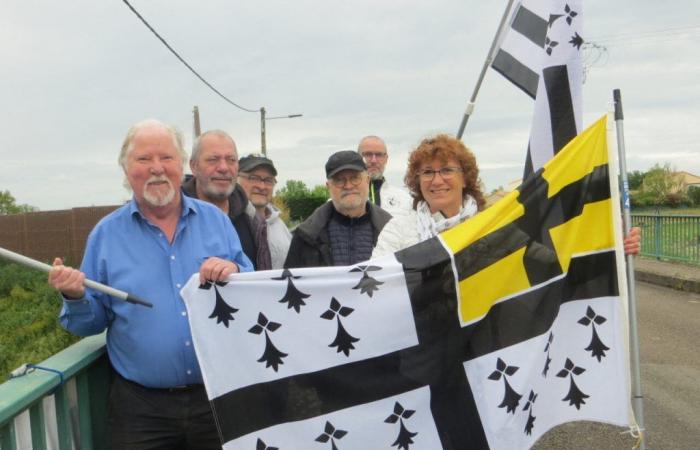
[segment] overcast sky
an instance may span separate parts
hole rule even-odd
[[[506,2],[477,0],[391,1],[362,0],[222,1],[131,0],[132,4],[171,45],[213,85],[231,99],[249,109],[266,108],[269,117],[303,112],[302,118],[267,121],[267,148],[279,171],[280,187],[289,179],[300,179],[312,186],[324,182],[323,164],[333,151],[355,148],[360,137],[372,133],[386,138],[390,153],[387,175],[391,182],[401,182],[407,154],[423,137],[440,132],[456,133]],[[260,151],[260,116],[228,105],[186,69],[121,1],[2,0],[0,23],[0,96],[3,113],[0,122],[0,190],[9,190],[18,201],[46,210],[120,203],[129,198],[116,157],[128,126],[149,116],[178,126],[185,133],[188,149],[193,141],[192,106],[199,105],[203,129],[223,128],[235,138],[241,155]],[[584,39],[604,45],[607,51],[588,53],[589,67],[583,89],[585,126],[608,110],[614,88],[622,89],[629,170],[643,170],[663,162],[700,175],[700,49],[700,1],[680,0],[669,3],[647,0],[584,1]],[[521,176],[534,103],[492,69],[487,74],[463,140],[475,151],[487,191]]]

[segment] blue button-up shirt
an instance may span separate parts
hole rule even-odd
[[[207,258],[216,257],[236,262],[241,272],[252,270],[252,264],[243,252],[237,235],[229,219],[215,205],[182,196],[182,210],[172,244],[163,232],[144,217],[133,200],[101,220],[90,234],[81,268],[88,278],[127,292],[153,303],[153,309],[135,305],[87,288],[85,298],[78,300],[64,300],[60,318],[62,326],[74,334],[82,336],[97,334],[107,329],[107,350],[113,366],[124,377],[145,386],[163,388],[203,382],[192,341],[185,304],[180,295],[181,289]]]

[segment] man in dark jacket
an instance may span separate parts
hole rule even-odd
[[[256,258],[257,252],[252,225],[250,218],[246,213],[248,199],[242,187],[237,184],[238,168],[238,156],[235,142],[226,132],[219,130],[210,130],[200,135],[195,141],[189,163],[193,176],[182,184],[182,190],[186,195],[212,203],[220,208],[230,219],[239,237],[243,251],[257,269]]]
[[[284,268],[351,265],[369,259],[381,230],[391,217],[388,213],[368,201],[369,187],[369,179],[366,167],[361,155],[353,151],[342,151],[331,155],[326,165],[327,186],[332,200],[317,208],[312,215],[295,229]]]

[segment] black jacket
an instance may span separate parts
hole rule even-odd
[[[284,266],[286,268],[310,267],[333,266],[332,261],[328,225],[334,211],[332,202],[328,201],[314,211],[310,217],[299,225],[294,231],[288,254]],[[370,220],[373,226],[373,245],[376,245],[378,236],[385,224],[391,219],[391,215],[382,209],[368,202]]]
[[[254,234],[251,219],[245,211],[248,201],[247,197],[243,189],[240,185],[236,184],[235,189],[229,197],[229,210],[228,215],[238,235],[243,251],[253,264],[257,270],[257,265],[256,258],[257,250],[254,239]],[[190,197],[197,198],[196,191],[196,179],[189,174],[182,186],[182,191]]]

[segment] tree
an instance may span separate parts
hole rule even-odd
[[[8,190],[0,191],[0,215],[18,214],[21,213],[36,211],[38,208],[25,204],[16,204],[16,200]]]
[[[285,186],[279,189],[277,195],[283,198],[288,197],[301,197],[309,195],[309,190],[303,181],[297,180],[287,180]]]
[[[277,195],[285,204],[289,210],[289,216],[290,220],[299,222],[304,220],[318,207],[327,201],[329,197],[328,191],[326,187],[322,185],[317,185],[311,190],[305,185],[303,181],[295,180],[288,180],[285,185],[278,191]]]
[[[641,171],[635,170],[627,174],[629,189],[632,190],[637,190],[641,188],[645,173]]]
[[[687,193],[690,201],[694,206],[700,206],[700,186],[690,186]]]
[[[311,196],[315,198],[322,199],[325,201],[330,197],[329,192],[327,186],[323,185],[316,185],[311,192]]]
[[[669,164],[665,163],[663,167],[657,164],[648,171],[644,176],[641,188],[642,193],[649,197],[653,202],[654,205],[658,205],[671,204],[675,206],[683,201],[682,181],[677,177]]]

